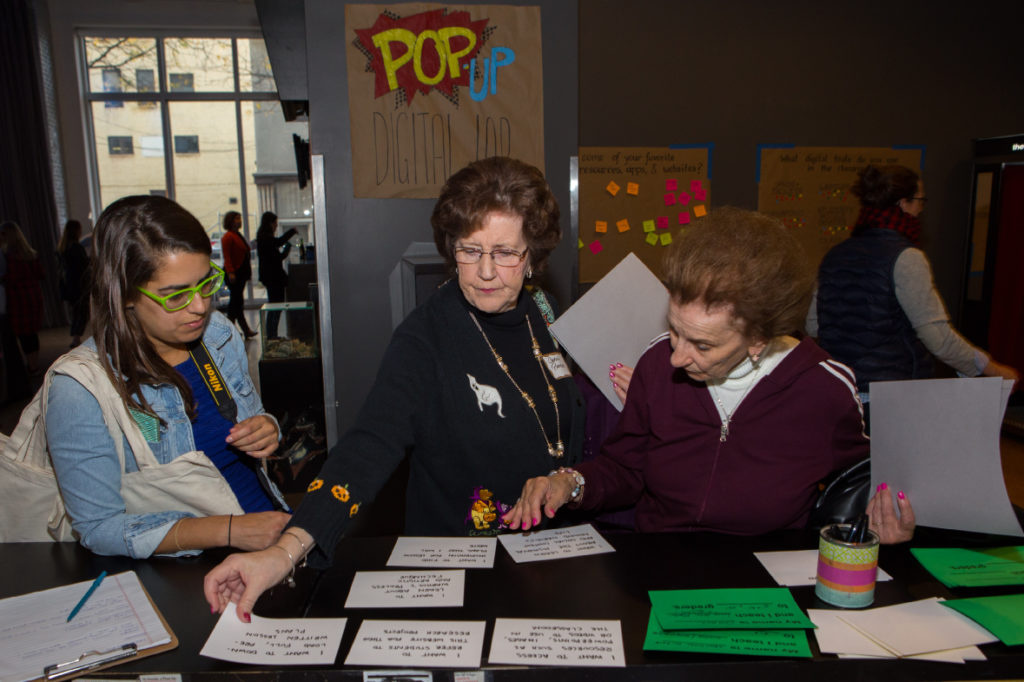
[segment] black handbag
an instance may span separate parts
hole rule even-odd
[[[865,512],[869,498],[871,475],[869,457],[842,470],[837,471],[819,484],[822,490],[810,514],[808,527],[817,528],[830,524],[852,522],[856,517]]]

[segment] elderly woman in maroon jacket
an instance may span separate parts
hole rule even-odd
[[[818,492],[817,483],[831,473],[870,455],[853,372],[833,360],[809,338],[799,340],[790,334],[801,328],[814,282],[798,243],[777,220],[749,211],[726,207],[713,212],[677,238],[667,256],[663,273],[671,295],[668,320],[670,331],[641,357],[633,373],[621,418],[596,459],[527,481],[515,507],[505,516],[511,527],[528,529],[566,503],[586,510],[611,509],[636,505],[636,528],[646,532],[704,530],[735,534],[757,534],[779,529],[804,527]],[[871,526],[885,543],[910,539],[914,525],[913,512],[902,490],[897,494],[898,516],[889,490],[880,490],[869,503]]]

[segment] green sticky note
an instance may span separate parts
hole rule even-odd
[[[656,246],[659,241],[658,235],[654,233],[649,233],[646,237],[645,241],[652,246]]]
[[[978,623],[1009,646],[1024,644],[1024,594],[996,596],[941,601],[942,604],[959,612]]]
[[[967,587],[1024,584],[1024,546],[1005,547],[975,550],[958,548],[911,548],[911,552],[924,567],[937,579],[948,587]]]
[[[646,233],[654,232],[656,228],[655,221],[651,219],[642,221],[643,231]]]
[[[662,628],[668,630],[693,629],[763,629],[786,628],[816,628],[799,608],[787,587],[769,588],[707,589],[649,591],[649,596],[655,613]]]
[[[672,242],[672,235],[669,233],[663,233],[659,235],[660,239],[661,245],[666,246],[670,245]]]
[[[810,658],[812,656],[808,643],[806,633],[802,630],[779,629],[775,630],[681,630],[667,631],[662,629],[652,609],[643,650],[678,651],[748,655],[759,655],[782,656]]]

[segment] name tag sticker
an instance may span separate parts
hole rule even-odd
[[[571,375],[569,368],[561,353],[557,352],[553,352],[542,356],[549,372],[553,378],[560,379],[569,378]]]

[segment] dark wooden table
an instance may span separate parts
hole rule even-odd
[[[203,575],[226,554],[217,550],[192,559],[151,559],[146,561],[96,556],[74,544],[0,544],[0,598],[95,577],[101,571],[135,570],[180,640],[178,649],[101,672],[103,678],[161,672],[182,673],[187,679],[244,675],[251,680],[362,680],[362,669],[342,666],[362,619],[487,620],[483,658],[486,680],[738,680],[758,679],[897,680],[995,679],[1024,677],[1024,647],[1008,647],[999,643],[981,646],[989,660],[962,665],[900,660],[845,660],[818,652],[813,635],[808,635],[814,659],[801,659],[642,651],[650,607],[647,590],[701,588],[770,587],[776,584],[753,555],[753,551],[815,548],[815,533],[791,531],[750,538],[705,534],[606,534],[616,553],[517,565],[500,546],[493,569],[467,569],[464,606],[460,608],[378,609],[343,609],[354,572],[384,569],[395,538],[348,538],[338,546],[334,567],[322,573],[300,569],[297,588],[278,587],[263,596],[254,611],[266,617],[348,617],[348,624],[333,668],[297,667],[274,671],[201,657],[199,653],[216,621],[203,600],[201,587]],[[495,617],[605,619],[621,620],[627,668],[487,668],[486,660]],[[948,598],[1024,592],[1020,586],[949,590],[930,576],[909,553],[909,545],[882,547],[879,564],[895,578],[877,585],[875,606],[937,596]],[[920,528],[912,545],[986,547],[1020,543],[1019,539]],[[801,608],[831,608],[816,599],[812,586],[790,588]],[[434,680],[453,680],[452,670],[434,670]]]

